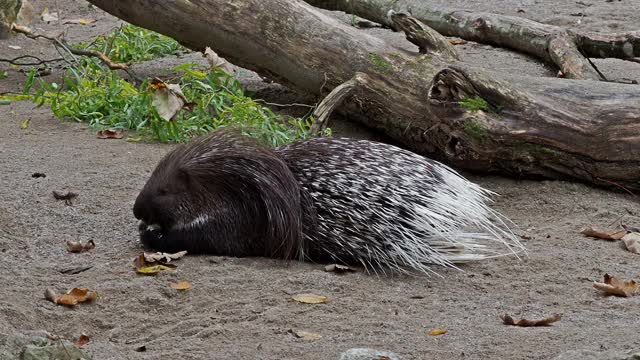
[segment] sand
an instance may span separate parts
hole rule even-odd
[[[472,180],[500,194],[494,207],[515,222],[529,253],[524,259],[502,258],[462,267],[464,271],[440,270],[442,277],[412,278],[399,276],[379,277],[360,272],[343,275],[325,272],[322,265],[295,262],[288,264],[268,259],[188,256],[176,262],[179,269],[152,277],[135,275],[130,261],[141,252],[131,208],[138,192],[157,162],[172,145],[132,143],[121,140],[98,140],[86,125],[55,119],[49,109],[23,102],[0,106],[0,335],[43,330],[75,341],[82,332],[92,339],[84,348],[96,359],[332,359],[351,347],[370,347],[394,352],[406,359],[549,359],[571,350],[612,351],[640,351],[640,296],[624,298],[602,296],[591,287],[607,273],[626,279],[640,278],[640,257],[626,251],[620,244],[581,237],[580,229],[592,225],[604,227],[619,220],[640,226],[640,206],[633,196],[561,181],[521,181],[499,177],[469,176]],[[635,30],[640,18],[637,1],[588,1],[588,8],[573,1],[457,1],[435,2],[472,10],[493,11],[575,28],[598,31]],[[555,71],[525,56],[469,42],[461,48],[465,59],[508,71],[521,71],[540,76],[552,76]],[[93,17],[99,20],[94,26],[65,25],[70,40],[87,40],[118,25],[118,20],[77,0],[59,0],[63,18]],[[68,309],[45,300],[43,294],[49,286],[61,291],[83,286],[99,291],[98,301]],[[46,42],[17,37],[0,42],[0,58],[30,53],[44,57],[56,55]],[[563,320],[545,328],[519,328],[502,325],[499,315],[505,313],[534,319],[560,313]],[[614,61],[598,61],[605,73],[640,79],[640,65]],[[244,81],[272,98],[286,101],[297,97],[278,86],[267,88],[249,74]],[[330,297],[328,304],[308,305],[292,302],[291,295],[310,292]],[[10,69],[10,77],[0,81],[0,92],[20,91],[25,76]],[[186,60],[171,58],[139,65],[140,72],[152,74]],[[97,248],[84,254],[68,254],[65,242],[94,240]],[[52,198],[52,190],[77,192],[79,196],[70,207]],[[322,338],[312,341],[296,338],[290,330],[318,333]],[[181,293],[168,286],[177,280],[191,281],[192,289]],[[37,13],[55,7],[54,1],[33,1]],[[32,26],[54,32],[59,26],[36,20]],[[339,134],[357,135],[352,126],[337,126]],[[433,328],[447,329],[447,334],[431,337],[426,333]],[[26,130],[19,127],[26,117],[32,119]],[[33,172],[45,173],[47,178],[31,178]],[[7,45],[21,45],[21,50],[8,49]],[[569,15],[578,11],[587,15],[583,17]]]

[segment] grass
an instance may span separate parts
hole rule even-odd
[[[481,142],[481,143],[485,141],[487,137],[487,132],[485,128],[479,123],[475,122],[471,120],[466,120],[463,125],[466,132],[472,137],[477,140]]]
[[[79,43],[73,45],[79,48],[89,50],[95,50],[103,53],[109,57],[113,61],[121,63],[132,63],[150,60],[169,55],[174,55],[186,50],[176,41],[164,35],[129,24],[125,24],[112,32],[108,34],[99,36],[90,43]]]
[[[368,56],[370,61],[373,65],[375,68],[384,73],[388,73],[392,72],[393,68],[392,64],[386,60],[380,55],[375,53],[369,53]]]
[[[474,98],[467,97],[458,102],[460,106],[469,111],[480,111],[480,110],[488,112],[492,110],[490,106],[485,99],[478,96],[472,97]]]
[[[194,105],[188,109],[182,109],[170,122],[161,118],[152,104],[152,91],[149,87],[149,79],[136,86],[121,77],[118,72],[107,69],[95,58],[81,57],[77,63],[67,69],[61,84],[36,78],[36,71],[32,70],[26,80],[23,93],[39,105],[49,105],[56,117],[87,123],[96,130],[109,129],[134,130],[138,136],[164,142],[184,142],[195,136],[221,128],[235,128],[267,145],[278,146],[309,137],[312,117],[296,118],[280,116],[247,96],[240,82],[220,69],[204,70],[193,64],[184,64],[174,69],[179,75],[173,83],[179,84],[187,100]],[[114,61],[123,62],[142,61],[175,53],[180,47],[175,41],[154,33],[127,25],[110,34],[98,38],[90,44],[81,44],[86,48],[92,48],[107,53]],[[329,129],[324,134],[331,134]],[[39,89],[34,90],[36,83]]]

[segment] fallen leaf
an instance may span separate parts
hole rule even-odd
[[[36,172],[31,175],[34,178],[46,178],[46,174],[38,172]]]
[[[181,281],[179,282],[170,284],[170,287],[177,290],[187,290],[191,289],[191,284],[187,281]]]
[[[177,268],[174,264],[166,264],[159,262],[147,262],[143,253],[134,259],[134,267],[136,268],[136,272],[141,274],[148,275],[155,275],[161,271],[166,270],[173,270]]]
[[[120,139],[124,137],[124,133],[123,130],[117,129],[104,129],[106,130],[101,130],[97,132],[96,138],[101,139]]]
[[[162,252],[150,253],[146,253],[146,252],[143,254],[146,261],[150,263],[162,261],[163,262],[170,262],[171,260],[175,260],[180,258],[187,254],[187,251],[179,251],[181,252],[173,253],[166,253]]]
[[[629,233],[624,236],[621,240],[624,242],[625,246],[629,252],[636,254],[640,254],[640,233],[634,233],[636,232],[632,233]]]
[[[157,78],[154,78],[150,83],[148,88],[152,91],[152,104],[157,111],[160,117],[167,121],[171,121],[182,108],[190,104],[187,100],[178,84],[168,84]]]
[[[63,24],[76,24],[87,25],[95,23],[98,20],[94,19],[89,19],[82,18],[78,19],[73,19],[65,20]]]
[[[606,230],[608,231],[593,228],[589,227],[581,231],[582,234],[586,236],[598,238],[608,240],[618,240],[622,238],[626,234],[626,230]]]
[[[453,39],[448,42],[452,45],[462,45],[467,43],[467,41],[462,39]]]
[[[126,140],[126,141],[131,142],[138,142],[142,140],[142,137],[133,137],[129,136]]]
[[[8,45],[9,48],[16,50],[20,50],[21,48],[20,46],[14,45]]]
[[[624,297],[629,297],[633,295],[638,288],[638,284],[633,280],[626,281],[620,280],[608,274],[604,274],[604,283],[594,282],[593,286],[594,288],[603,292],[608,295],[612,295]]]
[[[28,118],[22,122],[20,126],[20,129],[26,129],[28,127],[30,120],[30,118]]]
[[[308,304],[317,304],[326,303],[330,300],[327,297],[319,295],[308,293],[304,293],[304,294],[293,295],[292,299],[298,302]]]
[[[445,329],[433,329],[428,332],[428,336],[436,336],[446,334],[448,331]]]
[[[291,329],[288,331],[296,337],[308,341],[313,341],[318,340],[322,338],[322,335],[315,333],[304,331],[299,331]]]
[[[504,313],[501,317],[503,324],[523,327],[544,326],[548,326],[555,322],[559,321],[561,318],[561,314],[555,314],[549,317],[539,320],[530,320],[522,318],[516,322],[510,315]]]
[[[41,14],[41,17],[43,21],[48,22],[58,21],[58,14],[57,12],[49,13],[49,12],[48,8],[45,8]]]
[[[69,252],[76,253],[85,252],[95,248],[95,243],[92,239],[86,242],[88,243],[83,244],[82,242],[78,241],[67,241],[67,248]]]
[[[89,290],[85,288],[75,288],[71,290],[66,294],[57,294],[54,289],[48,288],[45,292],[45,299],[49,300],[59,305],[72,306],[82,302],[89,302],[94,301],[97,297],[97,292]]]
[[[56,200],[64,200],[66,205],[72,205],[72,200],[79,196],[78,195],[78,194],[73,192],[61,193],[56,191],[52,191],[53,195]]]
[[[229,74],[234,74],[233,68],[225,59],[221,57],[210,48],[206,47],[203,55],[208,62],[211,68],[216,68],[216,67],[221,69]]]
[[[74,345],[78,347],[81,347],[87,344],[90,340],[89,336],[82,334],[76,342],[74,342]]]
[[[356,270],[348,266],[337,264],[332,264],[325,266],[325,271],[329,272],[342,273],[351,272],[355,272]]]

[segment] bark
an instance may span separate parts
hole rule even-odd
[[[599,80],[604,79],[592,66],[585,57],[596,58],[611,58],[632,59],[640,56],[640,31],[617,34],[605,34],[586,32],[573,32],[557,26],[543,24],[523,18],[488,13],[453,10],[434,9],[426,1],[412,0],[307,0],[308,3],[320,8],[344,11],[381,24],[392,25],[387,15],[389,11],[403,12],[408,11],[418,20],[443,35],[457,37],[467,40],[512,49],[555,64],[569,78]]]
[[[342,111],[371,127],[380,129],[412,150],[444,159],[463,168],[485,172],[497,171],[522,176],[539,176],[574,179],[602,185],[640,189],[640,87],[604,82],[510,76],[473,69],[455,61],[439,43],[438,38],[418,37],[407,28],[409,38],[415,39],[428,54],[407,52],[327,16],[306,3],[295,0],[170,0],[159,2],[148,0],[117,1],[105,0],[89,0],[94,4],[124,20],[165,34],[196,50],[203,50],[207,45],[231,62],[273,78],[296,89],[320,95],[352,79],[356,73],[366,74],[366,80],[353,87],[351,98],[343,104]],[[391,16],[398,24],[405,15]],[[547,46],[542,44],[531,44],[534,48]]]

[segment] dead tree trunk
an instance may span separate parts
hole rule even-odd
[[[258,72],[299,90],[320,95],[353,78],[356,73],[363,73],[342,110],[355,119],[384,132],[415,151],[436,156],[462,168],[485,172],[498,172],[521,176],[538,176],[573,179],[608,186],[615,185],[629,189],[640,189],[640,87],[606,82],[509,76],[472,69],[457,61],[455,51],[445,45],[440,36],[413,18],[405,15],[392,16],[395,25],[405,31],[408,39],[418,46],[415,52],[408,52],[333,19],[301,0],[217,0],[165,1],[137,0],[127,1],[89,0],[94,4],[116,16],[134,24],[171,36],[192,49],[201,50],[208,46],[233,63]]]

